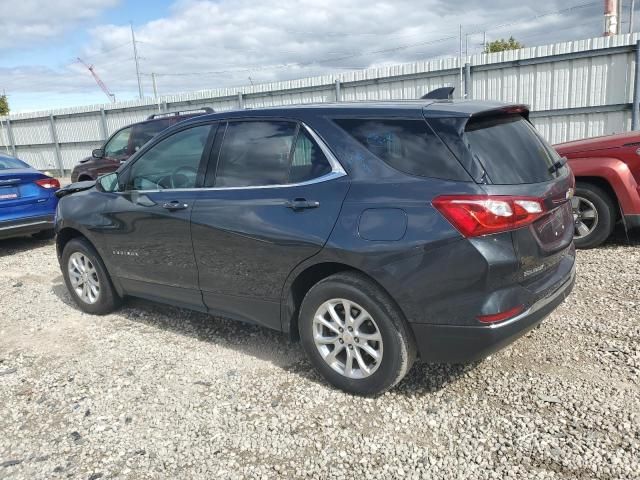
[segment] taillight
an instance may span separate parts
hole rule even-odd
[[[58,189],[60,188],[60,184],[58,180],[54,178],[42,178],[44,179],[35,180],[35,183],[41,187],[47,189]]]
[[[513,230],[531,224],[544,214],[544,206],[542,200],[534,197],[526,197],[483,195],[446,195],[435,198],[432,202],[433,206],[446,218],[466,237],[472,237]]]

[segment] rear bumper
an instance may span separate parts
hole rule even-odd
[[[6,221],[0,222],[0,239],[33,234],[42,231],[52,229],[54,228],[54,214],[50,214],[48,215],[24,218],[17,220]]]
[[[524,312],[513,318],[491,326],[464,326],[425,324],[411,324],[417,344],[421,361],[430,362],[459,363],[466,363],[481,359],[510,344],[534,328],[558,306],[562,303],[572,290],[575,282],[575,265],[567,280],[557,289],[545,298],[541,299]]]

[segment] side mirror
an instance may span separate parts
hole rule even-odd
[[[119,191],[118,175],[116,171],[102,176],[97,179],[96,184],[96,189],[103,192],[115,192]]]
[[[92,151],[92,157],[98,159],[103,158],[105,154],[104,149],[102,148],[97,148]]]

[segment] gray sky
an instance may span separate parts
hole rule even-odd
[[[145,93],[151,96],[151,72],[157,72],[160,94],[167,94],[200,89],[242,85],[266,82],[439,57],[457,55],[459,23],[469,34],[469,52],[480,52],[484,31],[488,40],[512,35],[528,46],[599,36],[603,30],[602,2],[543,0],[530,1],[486,0],[447,1],[443,0],[348,1],[226,0],[158,0],[154,1],[100,0],[18,1],[0,0],[0,12],[10,11],[11,15],[0,15],[0,89],[6,89],[14,112],[104,102],[106,98],[85,69],[74,60],[78,56],[95,65],[96,70],[120,101],[135,98],[137,89],[130,34],[129,20],[134,21]],[[561,13],[543,14],[578,7]]]

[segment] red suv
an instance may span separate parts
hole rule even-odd
[[[92,155],[82,160],[73,169],[71,175],[71,182],[94,180],[101,175],[114,171],[132,155],[157,134],[169,127],[183,120],[200,115],[213,113],[213,109],[206,107],[196,110],[156,114],[149,116],[147,120],[127,126],[113,133],[101,148],[93,150]]]
[[[567,158],[576,178],[576,189],[573,201],[573,212],[575,228],[575,245],[580,248],[592,248],[604,242],[610,235],[616,222],[621,220],[626,231],[640,226],[640,132],[634,132],[598,137],[554,145],[559,154]]]

